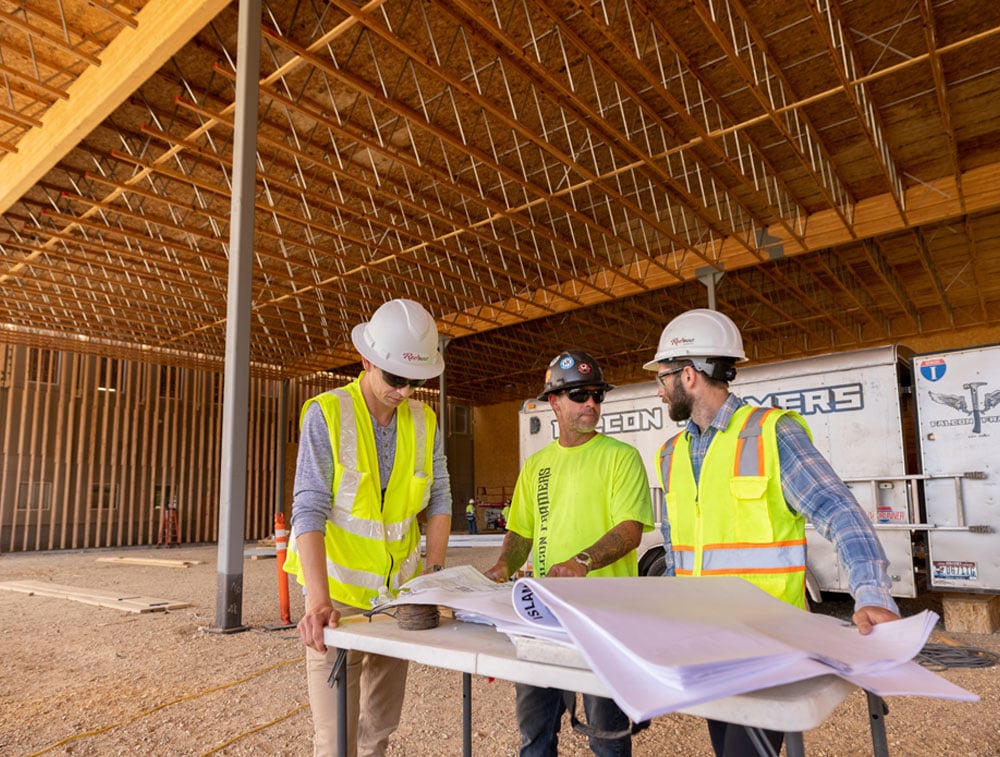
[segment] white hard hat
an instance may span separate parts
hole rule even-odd
[[[679,315],[669,322],[662,332],[655,358],[643,366],[644,370],[659,371],[661,362],[689,358],[726,358],[736,363],[747,360],[739,330],[730,318],[719,312],[708,309],[692,309]]]
[[[428,312],[418,303],[407,299],[393,299],[381,305],[373,315],[370,321],[359,324],[352,331],[352,342],[362,356],[379,368],[401,377],[413,379],[430,379],[438,376],[444,371],[444,361],[438,349],[438,334],[435,322]]]

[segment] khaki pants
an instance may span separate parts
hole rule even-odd
[[[348,704],[347,720],[348,728],[348,757],[381,757],[385,754],[389,737],[398,728],[403,704],[408,664],[406,660],[365,653],[349,651],[346,663]],[[314,757],[337,757],[337,687],[327,685],[338,651],[330,647],[325,654],[306,648],[307,679],[310,704],[314,726]]]

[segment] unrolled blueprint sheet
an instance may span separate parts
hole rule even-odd
[[[572,578],[522,579],[514,584],[495,584],[471,566],[460,566],[415,578],[404,587],[398,598],[378,609],[409,603],[442,605],[454,609],[457,618],[490,624],[512,636],[534,636],[575,647],[634,722],[719,698],[833,673],[879,695],[917,695],[974,701],[978,697],[911,661],[926,641],[938,617],[929,611],[895,622],[877,625],[870,636],[861,636],[855,628],[828,616],[808,613],[781,602],[740,578]]]
[[[834,673],[877,694],[907,694],[976,701],[976,696],[912,662],[931,632],[938,616],[927,612],[896,622],[878,625],[868,637],[830,617],[804,612],[777,600],[739,578],[655,578],[523,579],[515,584],[512,598],[520,615],[528,621],[542,612],[557,620],[625,712],[636,721],[714,699],[826,674]]]

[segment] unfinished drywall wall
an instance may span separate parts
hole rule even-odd
[[[473,424],[475,459],[474,466],[476,491],[491,501],[499,497],[499,502],[512,491],[520,467],[518,452],[518,413],[522,402],[518,401],[473,408]]]

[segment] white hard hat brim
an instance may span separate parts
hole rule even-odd
[[[661,365],[661,361],[655,359],[648,362],[643,365],[643,369],[647,371],[659,371]]]
[[[711,360],[712,356],[689,354],[691,355],[681,355],[659,356],[648,362],[643,365],[643,370],[658,372],[664,365],[669,363],[687,359],[692,360]],[[736,363],[740,363],[748,361],[747,357],[744,356],[736,358],[720,358],[723,359],[732,360]]]
[[[433,358],[423,363],[404,361],[398,356],[380,354],[373,346],[367,338],[367,332],[368,322],[364,322],[354,327],[351,334],[352,342],[359,353],[377,367],[388,372],[405,378],[416,379],[432,379],[440,375],[444,371],[445,363],[439,351],[435,351]]]

